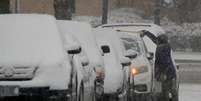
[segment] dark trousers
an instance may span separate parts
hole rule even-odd
[[[161,95],[162,101],[177,101],[178,97],[176,80],[174,79],[170,79],[172,80],[166,80],[162,81],[162,97]]]

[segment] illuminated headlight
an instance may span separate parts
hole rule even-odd
[[[139,74],[142,73],[148,72],[148,66],[144,65],[146,66],[141,66],[138,68],[138,72]]]

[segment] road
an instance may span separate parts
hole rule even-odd
[[[201,84],[189,84],[185,83],[184,85],[184,83],[180,85],[179,100],[180,101],[200,101],[201,99]]]
[[[200,101],[201,97],[201,64],[191,64],[185,63],[187,64],[182,64],[180,67],[179,76],[180,74],[180,85],[179,98],[180,100],[178,101]]]
[[[201,97],[201,59],[199,59],[201,54],[197,53],[190,53],[183,55],[179,53],[177,56],[177,59],[180,59],[178,64],[180,64],[179,77],[180,75],[180,86],[179,97],[179,101],[200,101]],[[185,60],[184,58],[185,56]]]

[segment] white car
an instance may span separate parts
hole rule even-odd
[[[100,26],[98,27],[103,28],[105,28],[114,29],[120,32],[123,32],[133,34],[131,35],[141,32],[143,30],[149,31],[150,32],[155,36],[157,37],[158,36],[161,34],[165,34],[165,32],[160,26],[150,23],[123,23],[121,24],[108,24]],[[154,58],[150,61],[154,66],[155,57],[156,45],[149,37],[145,36],[144,38],[143,36],[143,40],[145,44],[145,45],[147,48],[148,53],[147,56],[151,58],[153,57]],[[154,79],[156,78],[153,78],[153,84],[151,92],[152,90],[152,97],[156,97],[160,95],[161,91],[161,84]],[[179,77],[178,72],[179,66],[176,66],[175,62],[173,61],[175,65],[175,69],[177,70],[177,77],[176,82],[177,88],[177,92],[178,94],[179,86]],[[152,76],[153,76],[155,72],[153,72]],[[174,60],[173,56],[172,59],[173,60]],[[178,100],[178,95],[177,98]]]
[[[81,81],[84,87],[83,88],[84,91],[82,92],[84,93],[81,99],[90,100],[95,99],[99,99],[102,97],[103,91],[103,85],[105,72],[104,68],[104,64],[101,51],[99,50],[95,37],[92,33],[92,29],[90,25],[91,24],[81,22],[69,21],[61,20],[57,20],[58,27],[59,26],[62,30],[62,36],[66,39],[70,38],[69,37],[69,35],[73,37],[77,42],[77,43],[81,45],[82,49],[82,50],[81,54],[76,58],[78,58],[82,57],[84,55],[88,58],[89,64],[84,68],[80,68],[81,71],[78,78],[82,79],[83,77],[83,80]],[[87,58],[83,59],[81,60],[87,60],[85,59]],[[87,97],[88,98],[83,98],[83,97]],[[81,74],[83,75],[80,75]],[[78,86],[79,88],[79,85]],[[92,95],[94,96],[91,96]]]
[[[118,30],[130,32],[132,33],[133,32],[139,32],[143,30],[146,30],[152,33],[156,36],[161,35],[159,34],[164,34],[165,32],[161,27],[155,24],[151,23],[118,23],[116,24],[107,24],[99,26],[99,28],[104,28],[117,30],[118,32]],[[156,46],[149,38],[145,36],[143,39],[147,48],[149,52],[151,52],[155,53]]]
[[[71,74],[73,74],[73,67],[70,63],[70,60],[67,52],[65,52],[61,38],[58,31],[56,23],[56,19],[52,16],[47,15],[27,14],[12,14],[10,15],[0,15],[0,48],[0,82],[0,98],[27,96],[26,98],[30,97],[35,99],[40,98],[59,100],[67,101],[71,97],[72,93],[71,94],[72,89],[68,85],[74,85],[71,79]],[[68,51],[75,54],[80,52],[78,48],[74,48]]]
[[[151,98],[152,90],[153,90],[154,78],[154,71],[152,59],[153,59],[153,53],[149,53],[147,50],[143,40],[139,35],[138,33],[118,32],[121,36],[122,41],[123,40],[124,45],[127,51],[128,50],[135,50],[138,54],[138,56],[134,59],[132,61],[131,72],[136,69],[137,73],[133,78],[134,79],[133,81],[132,78],[130,83],[133,85],[131,86],[135,85],[132,89],[131,87],[131,91],[135,91],[135,98],[138,99],[141,97],[139,96],[145,96],[140,98],[144,98],[147,100]]]
[[[104,54],[103,56],[105,65],[105,71],[104,90],[104,100],[115,100],[119,99],[126,100],[127,84],[127,68],[128,70],[131,62],[130,59],[124,56],[125,50],[125,49],[121,40],[116,33],[117,32],[113,30],[96,28],[96,29],[93,30],[93,32],[96,36],[96,37],[100,50],[101,48]]]

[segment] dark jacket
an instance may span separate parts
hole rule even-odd
[[[176,78],[176,72],[171,56],[171,48],[168,42],[168,41],[167,37],[161,35],[161,36],[156,37],[151,33],[147,31],[144,34],[150,38],[154,43],[156,43],[157,46],[155,56],[155,71],[156,69],[155,78],[160,77],[161,74],[165,74],[167,77],[167,79],[171,79]]]
[[[156,76],[158,77],[157,75],[160,75],[160,73],[164,73],[167,77],[167,79],[172,79],[176,77],[176,72],[171,56],[171,48],[169,44],[159,44],[161,45],[157,45],[155,56],[155,67],[157,71],[156,71]]]

